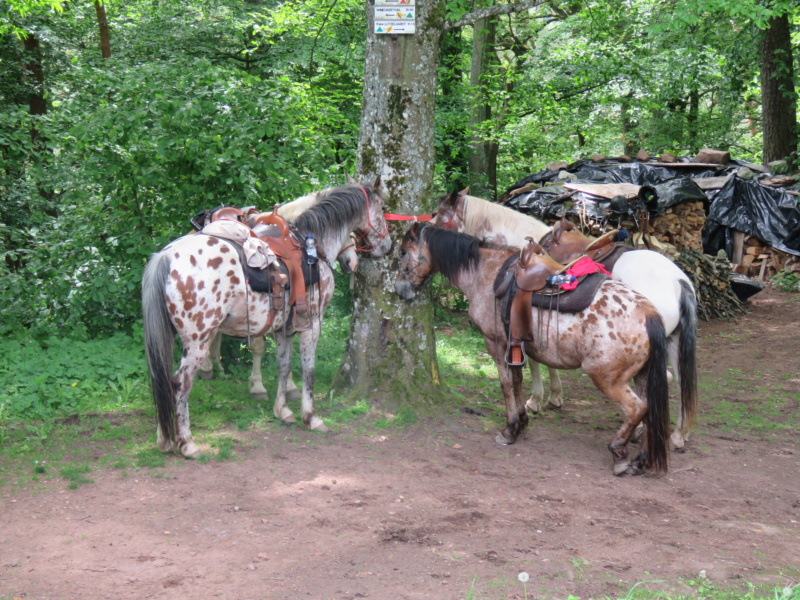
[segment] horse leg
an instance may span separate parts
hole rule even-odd
[[[673,449],[680,449],[684,448],[685,442],[688,438],[688,432],[684,432],[684,413],[681,398],[681,387],[679,363],[679,332],[674,332],[668,339],[668,351],[669,359],[673,371],[677,389],[676,394],[677,396],[679,409],[676,420],[676,426],[670,437],[671,442]]]
[[[221,376],[224,376],[224,369],[221,362],[221,347],[222,333],[218,331],[215,336],[211,344],[209,353],[204,359],[199,369],[198,375],[201,379],[206,380],[212,379],[214,375],[214,370],[218,371]]]
[[[200,452],[199,447],[194,443],[190,428],[188,400],[192,388],[194,377],[209,352],[210,344],[202,342],[188,342],[184,339],[184,352],[180,365],[173,378],[173,385],[175,390],[176,406],[177,430],[176,446],[185,458],[195,458]]]
[[[485,344],[490,355],[494,358],[497,368],[506,408],[507,418],[506,428],[495,436],[495,441],[502,445],[509,445],[515,443],[518,437],[527,426],[529,419],[526,409],[528,404],[522,402],[522,384],[523,372],[521,367],[509,367],[506,363],[504,353],[504,345],[499,344],[489,338],[485,338]],[[537,369],[539,364],[532,363]]]
[[[531,389],[531,394],[526,403],[526,408],[535,414],[541,411],[544,393],[540,364],[532,360],[529,360],[529,364],[532,382]],[[498,364],[498,370],[502,367]]]
[[[320,319],[313,319],[311,328],[299,333],[299,342],[302,371],[302,421],[312,430],[322,432],[329,431],[322,419],[316,415],[313,405],[313,395],[315,375],[315,367],[316,349],[320,333]]]
[[[625,420],[608,446],[614,461],[613,471],[616,476],[625,474],[638,475],[644,473],[643,466],[646,461],[646,455],[643,451],[634,461],[629,460],[627,445],[634,431],[647,412],[647,404],[632,390],[627,381],[615,381],[607,379],[607,373],[589,373],[590,377],[597,387],[606,397],[620,406],[625,416]],[[648,435],[645,428],[644,436]]]
[[[286,404],[286,383],[289,377],[291,366],[291,350],[292,338],[287,336],[281,329],[275,333],[278,373],[278,378],[276,395],[273,408],[273,412],[276,418],[287,424],[291,424],[297,422],[292,412]]]
[[[251,372],[249,380],[249,393],[251,397],[259,399],[267,399],[268,395],[266,390],[263,385],[262,374],[262,362],[265,351],[266,343],[266,339],[262,336],[258,336],[250,340],[250,349],[252,356],[252,363]]]
[[[559,373],[557,369],[548,366],[549,379],[550,381],[550,397],[547,406],[555,408],[561,408],[563,404],[562,386]]]

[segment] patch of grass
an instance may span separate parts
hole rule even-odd
[[[82,485],[95,482],[84,475],[92,471],[88,465],[68,465],[60,470],[61,476],[69,481],[68,489],[76,489]]]

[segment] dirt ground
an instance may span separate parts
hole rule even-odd
[[[112,469],[91,473],[95,482],[70,491],[62,480],[48,482],[43,489],[0,490],[0,598],[105,599],[187,598],[276,599],[453,599],[556,598],[622,598],[635,583],[681,595],[693,591],[685,581],[706,578],[708,585],[785,587],[800,580],[800,447],[797,429],[732,427],[709,404],[701,405],[700,423],[683,453],[672,453],[669,475],[614,478],[606,445],[618,423],[617,411],[577,373],[563,374],[567,400],[563,410],[537,417],[517,444],[506,448],[492,441],[499,425],[467,411],[447,419],[427,418],[413,426],[371,435],[352,433],[317,435],[295,426],[237,433],[236,461],[200,463],[171,457],[157,477],[142,471],[126,476]],[[734,322],[716,321],[700,324],[699,361],[704,383],[700,398],[716,394],[715,382],[739,382],[729,405],[740,409],[778,396],[777,424],[800,411],[800,298],[768,289],[753,298],[751,311]],[[517,578],[522,571],[530,577],[525,584]]]

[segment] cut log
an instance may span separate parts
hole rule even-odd
[[[629,198],[634,198],[638,196],[640,186],[633,184],[624,183],[602,184],[596,184],[574,183],[568,182],[563,184],[565,188],[582,192],[603,198],[610,199],[620,195]]]
[[[703,163],[713,163],[723,165],[730,163],[731,157],[729,152],[720,151],[706,148],[700,151],[695,158],[696,162]]]

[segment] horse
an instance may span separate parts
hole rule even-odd
[[[258,337],[250,341],[249,348],[252,355],[252,363],[248,386],[248,390],[251,397],[259,399],[267,399],[268,395],[263,383],[263,377],[261,368],[266,347],[266,338]],[[277,212],[291,224],[304,212],[316,203],[325,192],[324,190],[314,192],[278,206]],[[221,347],[222,333],[218,331],[212,342],[209,353],[200,368],[198,373],[201,379],[211,379],[215,373],[224,374],[224,368],[221,361]],[[358,264],[357,239],[352,232],[345,241],[335,258],[344,274],[352,274],[356,271]],[[287,382],[287,399],[294,400],[301,398],[301,392],[293,381],[291,370]],[[266,213],[255,212],[248,215],[247,222],[250,226],[254,225],[259,216]],[[352,185],[358,185],[352,178],[348,176],[348,183]]]
[[[651,302],[621,282],[605,277],[587,308],[578,313],[565,313],[531,306],[530,330],[533,340],[523,346],[530,359],[557,369],[582,369],[603,394],[622,408],[625,419],[608,447],[613,457],[615,475],[640,474],[647,468],[659,473],[667,472],[669,413],[666,374],[666,335],[661,317]],[[477,237],[416,223],[404,235],[395,289],[399,297],[410,300],[433,273],[440,272],[465,294],[469,302],[468,315],[483,336],[486,348],[496,363],[506,407],[506,428],[494,438],[500,444],[512,444],[528,424],[528,416],[521,392],[522,368],[508,366],[505,361],[507,336],[492,286],[504,264],[516,254],[515,250],[482,247]],[[627,445],[636,427],[646,416],[646,427],[643,437],[643,451],[634,459],[628,459]],[[554,262],[535,241],[530,243],[531,254],[537,265],[557,273],[564,266]],[[628,384],[632,378],[637,391]]]
[[[431,222],[434,226],[475,236],[487,243],[517,247],[525,245],[526,241],[519,242],[519,236],[513,233],[509,235],[506,231],[513,232],[522,216],[520,212],[467,195],[467,189],[455,195],[443,196]],[[531,360],[529,364],[532,382],[531,394],[525,404],[532,413],[538,413],[543,406],[561,407],[563,403],[563,391],[560,377],[556,369],[548,368],[550,393],[547,403],[544,405],[544,387],[540,367],[536,361]],[[530,236],[537,240],[550,231],[550,227],[543,223],[532,218],[525,222],[530,231],[525,236]],[[487,218],[488,206],[498,209],[491,212],[491,219]]]
[[[684,272],[668,258],[655,251],[639,249],[625,252],[610,269],[613,278],[626,284],[650,300],[661,314],[669,339],[668,346],[669,360],[674,370],[680,408],[671,440],[675,448],[683,448],[696,415],[697,393],[696,346],[697,332],[696,297],[693,285]],[[582,255],[592,241],[584,236],[568,221],[564,220],[553,229],[534,218],[494,203],[467,195],[468,189],[442,196],[437,212],[436,222],[441,226],[473,235],[482,240],[518,247],[525,246],[527,236],[536,239],[558,263],[565,264]],[[533,413],[539,410],[536,393],[526,403]],[[557,242],[549,241],[557,229],[563,230]],[[552,391],[550,403],[559,406],[553,402]]]
[[[195,375],[207,354],[217,330],[234,337],[260,337],[272,333],[276,338],[279,376],[273,411],[276,417],[285,423],[296,422],[293,413],[286,405],[286,385],[291,365],[290,356],[292,328],[288,293],[274,300],[269,293],[254,292],[248,285],[238,253],[232,242],[204,234],[191,234],[175,240],[151,257],[144,271],[142,290],[145,347],[152,393],[156,407],[158,448],[166,453],[177,448],[184,457],[196,457],[200,450],[193,440],[189,423],[188,398]],[[378,176],[373,185],[348,185],[333,189],[294,222],[301,237],[312,234],[322,255],[338,251],[351,231],[356,233],[363,250],[374,257],[385,256],[391,248]],[[316,293],[309,293],[307,300],[313,317],[310,329],[299,332],[303,380],[302,399],[302,420],[311,430],[326,431],[325,423],[314,413],[313,394],[315,354],[324,310],[332,297],[334,282],[331,267],[320,259]],[[184,349],[178,370],[172,375],[174,339],[178,335]]]

